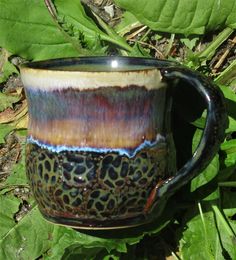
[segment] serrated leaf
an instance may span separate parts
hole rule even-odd
[[[129,51],[133,49],[126,43],[125,39],[121,37],[111,28],[98,16],[94,13],[92,14],[96,17],[98,24],[99,22],[100,27],[88,16],[86,14],[84,10],[80,0],[70,1],[57,0],[54,1],[58,14],[58,19],[63,29],[67,31],[69,35],[76,39],[85,49],[91,50],[90,55],[100,54],[105,54],[107,47],[103,47],[101,40],[107,41],[117,45]],[[101,26],[103,30],[100,29]]]
[[[99,29],[92,19],[87,16],[81,4],[80,0],[71,1],[55,0],[54,3],[57,10],[62,27],[66,30],[68,30],[71,36],[76,38],[76,40],[89,49],[95,49],[98,51],[102,52],[102,47],[99,40],[99,37],[103,38],[107,35]]]
[[[152,0],[148,1],[138,0],[114,0],[121,7],[135,15],[140,22],[148,26],[153,30],[172,33],[178,33],[187,35],[194,34],[204,34],[205,32],[218,29],[222,27],[227,27],[236,28],[236,6],[235,1],[227,0],[222,1],[214,0],[204,1],[206,0],[195,0],[191,1],[187,0]]]

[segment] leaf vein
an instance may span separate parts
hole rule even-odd
[[[34,22],[30,21],[31,22],[17,20],[13,19],[5,18],[0,17],[0,20],[6,21],[14,23],[19,23],[27,25],[27,27],[30,25],[42,26],[46,26],[54,28],[56,28],[56,26],[52,24],[47,24]]]

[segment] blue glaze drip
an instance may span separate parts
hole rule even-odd
[[[147,148],[151,148],[157,145],[165,144],[165,138],[162,136],[158,135],[155,141],[151,142],[146,140],[141,144],[137,147],[132,149],[112,148],[104,148],[88,147],[84,147],[66,146],[60,145],[56,146],[41,142],[35,139],[31,136],[27,138],[27,142],[35,144],[39,146],[44,149],[47,149],[53,152],[58,153],[67,151],[86,152],[105,153],[109,153],[113,152],[117,153],[122,156],[123,155],[124,155],[130,158],[134,157],[137,153],[143,149]]]

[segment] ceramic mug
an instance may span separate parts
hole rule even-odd
[[[218,88],[205,77],[173,62],[144,58],[118,57],[84,57],[33,62],[21,66],[21,75],[25,88],[29,111],[29,122],[26,149],[26,166],[28,179],[42,215],[49,221],[78,228],[110,229],[137,226],[154,220],[161,213],[166,201],[174,192],[193,178],[207,165],[217,151],[223,138],[226,125],[226,114],[222,95]],[[172,92],[177,79],[186,81],[199,92],[206,104],[208,112],[204,132],[198,147],[189,161],[177,173],[175,161],[175,150],[170,122],[171,114]]]

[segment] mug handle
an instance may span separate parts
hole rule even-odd
[[[228,122],[223,95],[219,88],[215,85],[206,77],[195,71],[182,67],[170,66],[172,67],[166,67],[160,70],[164,80],[168,81],[178,79],[184,80],[194,87],[200,94],[207,104],[207,116],[204,130],[200,142],[193,155],[177,173],[176,175],[156,186],[151,193],[146,204],[146,212],[154,208],[159,201],[168,199],[174,192],[192,179],[207,166],[217,152],[225,136],[225,132]]]

